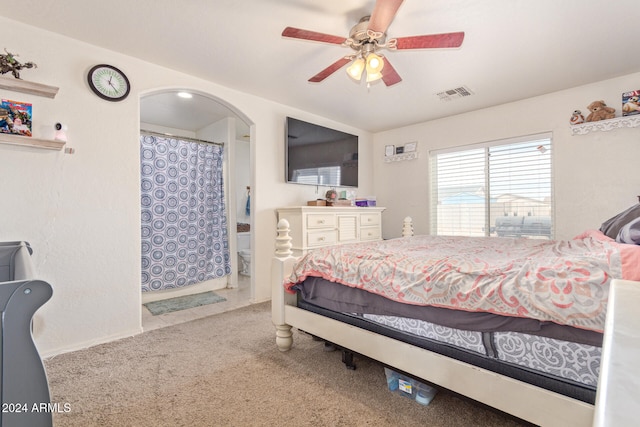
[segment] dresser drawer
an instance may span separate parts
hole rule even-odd
[[[291,248],[294,256],[300,256],[312,249],[361,241],[375,241],[383,239],[381,230],[382,224],[381,214],[384,208],[378,207],[369,207],[365,208],[348,206],[292,206],[283,208],[277,210],[277,217],[278,221],[285,219],[289,224],[289,233]]]
[[[306,224],[307,228],[331,228],[335,227],[336,223],[336,218],[334,214],[308,214],[306,217]]]
[[[380,225],[380,214],[376,213],[364,213],[360,215],[360,222],[361,226],[369,226]]]
[[[337,240],[337,235],[336,230],[324,230],[320,231],[312,231],[307,233],[307,246],[312,247],[318,247],[336,244]]]
[[[379,240],[381,239],[381,232],[380,227],[375,226],[377,227],[361,227],[360,232],[360,240],[362,241]]]

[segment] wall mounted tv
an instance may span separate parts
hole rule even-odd
[[[287,182],[301,184],[335,187],[358,187],[358,136],[288,117],[286,121],[286,158],[285,165]]]

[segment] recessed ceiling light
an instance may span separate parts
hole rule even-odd
[[[190,93],[186,92],[178,92],[178,94],[177,94],[179,97],[188,99],[193,97],[194,96]]]

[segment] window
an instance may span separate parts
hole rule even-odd
[[[550,239],[553,235],[553,188],[551,164],[552,146],[550,133],[446,150],[439,150],[431,152],[431,208],[431,234],[440,235],[525,237]]]

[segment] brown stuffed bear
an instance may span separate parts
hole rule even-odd
[[[611,119],[615,117],[615,109],[610,107],[606,106],[605,102],[600,100],[592,102],[587,108],[591,113],[586,117],[586,122],[600,121],[601,120]]]

